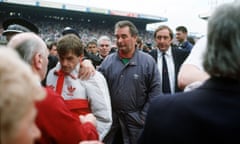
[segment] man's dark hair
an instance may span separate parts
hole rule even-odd
[[[121,21],[120,21],[115,24],[115,30],[118,28],[129,27],[130,32],[131,36],[138,36],[138,31],[136,27],[132,22],[125,20]]]
[[[64,55],[69,53],[70,52],[71,52],[77,56],[85,55],[83,54],[84,52],[84,48],[82,43],[80,39],[74,34],[67,34],[62,37],[61,37],[57,43],[57,51],[59,55],[60,56],[64,56]]]
[[[52,50],[53,46],[57,46],[57,41],[56,43],[55,41],[51,43],[48,47],[49,50]]]
[[[97,47],[97,42],[95,40],[91,40],[93,41],[89,41],[87,44],[87,48],[89,45],[96,45]]]
[[[157,32],[161,30],[166,29],[169,31],[170,38],[173,39],[173,32],[169,26],[165,25],[162,25],[158,27],[154,32],[154,38],[156,38]]]
[[[176,31],[182,31],[183,33],[187,33],[188,32],[186,27],[184,26],[178,26],[176,29]]]

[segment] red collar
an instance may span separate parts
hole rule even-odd
[[[128,53],[126,54],[121,51],[120,49],[118,52],[119,56],[122,60],[124,58],[131,59],[132,58],[134,53],[132,54]]]

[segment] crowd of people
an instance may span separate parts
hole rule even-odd
[[[113,24],[111,27],[103,25],[94,25],[91,23],[84,22],[80,23],[71,21],[53,21],[55,20],[50,21],[33,19],[33,20],[30,19],[31,22],[38,27],[39,31],[39,33],[38,35],[46,42],[50,42],[55,41],[61,37],[63,29],[66,27],[70,27],[75,29],[79,34],[80,35],[82,40],[86,43],[94,39],[96,39],[100,37],[101,35],[105,35],[108,36],[113,42],[115,39],[114,34],[112,33],[114,26]],[[144,30],[145,29],[139,29],[139,36],[141,36],[145,43],[152,43],[152,32]],[[0,35],[0,39],[1,41],[5,41],[4,37]],[[0,28],[0,33],[4,30]],[[2,22],[1,19],[0,22]]]
[[[67,144],[141,144],[162,143],[167,144],[180,143],[184,144],[217,143],[239,143],[240,126],[239,107],[240,91],[240,61],[239,57],[240,49],[240,3],[229,3],[219,6],[208,20],[208,34],[195,44],[191,44],[188,40],[188,32],[186,26],[176,26],[176,37],[173,31],[168,25],[161,25],[153,32],[151,40],[153,44],[151,49],[143,46],[144,40],[136,26],[131,21],[123,20],[116,23],[112,31],[105,31],[105,33],[89,33],[90,27],[80,30],[73,26],[64,28],[60,24],[55,26],[63,30],[47,27],[39,31],[37,26],[24,19],[10,19],[3,23],[4,30],[2,34],[8,41],[6,45],[0,48],[0,115],[1,144]],[[54,33],[54,42],[47,46],[41,31],[48,35]],[[89,35],[97,38],[89,40]],[[174,38],[178,43],[173,43]],[[112,41],[114,36],[115,42]]]

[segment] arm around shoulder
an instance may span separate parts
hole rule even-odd
[[[97,120],[97,129],[99,133],[100,137],[100,140],[102,140],[106,135],[110,129],[112,122],[112,116],[111,107],[110,96],[107,83],[104,77],[101,73],[96,71],[95,75],[88,80],[89,81],[84,81],[84,83],[87,89],[87,95],[90,102],[92,112],[96,118]]]

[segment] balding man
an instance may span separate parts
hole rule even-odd
[[[0,125],[1,137],[0,144],[33,144],[41,135],[40,131],[35,123],[35,118],[37,114],[37,111],[35,106],[35,102],[41,100],[45,97],[45,91],[40,85],[36,83],[37,79],[36,75],[32,72],[29,66],[19,58],[15,51],[4,46],[0,48],[0,89],[1,93],[0,94]]]

